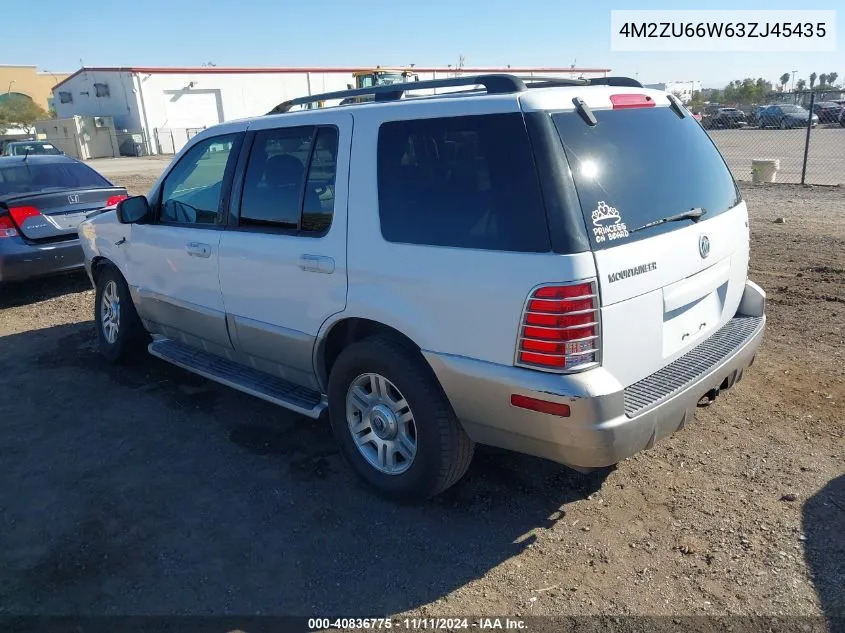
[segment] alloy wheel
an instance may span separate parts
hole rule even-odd
[[[417,431],[413,414],[406,399],[394,384],[382,375],[375,373],[364,373],[351,382],[346,394],[346,412],[349,431],[359,452],[372,467],[383,474],[396,475],[406,472],[412,465],[417,449]]]

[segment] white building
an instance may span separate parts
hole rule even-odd
[[[689,103],[695,93],[702,91],[702,85],[700,81],[691,80],[693,81],[673,81],[662,83],[648,84],[644,86],[647,88],[662,90],[674,94],[680,98],[683,103]]]
[[[58,119],[76,116],[113,117],[118,136],[141,135],[145,153],[175,153],[200,129],[225,121],[264,114],[283,101],[297,97],[345,89],[354,84],[353,72],[372,69],[358,68],[233,68],[211,67],[179,68],[121,67],[80,68],[52,89]],[[461,73],[506,72],[517,74],[568,77],[606,76],[608,69],[555,68],[462,68]],[[413,68],[420,80],[454,76],[454,68]]]

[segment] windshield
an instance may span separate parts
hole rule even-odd
[[[11,154],[14,155],[57,155],[61,153],[54,145],[47,143],[28,143],[26,144],[16,143],[11,145]]]
[[[403,83],[407,81],[404,75],[400,73],[386,73],[378,75],[378,83],[381,85],[388,85],[392,84]]]
[[[34,193],[46,190],[53,189],[99,188],[112,186],[112,185],[96,172],[84,165],[76,163],[27,164],[22,161],[14,165],[0,167],[0,195],[15,193]]]
[[[707,210],[706,220],[737,205],[740,200],[739,191],[722,157],[704,130],[690,115],[680,119],[668,106],[614,110],[594,110],[598,124],[590,127],[576,112],[552,114],[569,161],[583,213],[594,250],[646,238],[687,226],[692,220],[663,224],[634,233],[629,230],[697,207]]]

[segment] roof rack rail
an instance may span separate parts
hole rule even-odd
[[[599,85],[633,87],[643,88],[641,83],[633,79],[625,77],[610,77],[587,79],[573,79],[545,76],[518,76],[510,74],[484,74],[374,86],[370,87],[330,92],[300,97],[280,103],[270,111],[268,115],[287,113],[292,107],[321,101],[359,97],[373,97],[376,102],[400,100],[406,91],[415,90],[480,85],[484,87],[488,94],[508,94],[522,92],[529,88]]]
[[[528,88],[536,88],[557,87],[570,86],[589,85],[590,80],[584,79],[576,79],[556,77],[546,76],[519,76],[518,78],[524,82]]]
[[[521,92],[527,89],[522,79],[514,75],[506,74],[484,74],[440,79],[381,85],[365,88],[346,90],[312,95],[296,98],[281,103],[266,114],[279,114],[288,112],[292,107],[321,101],[373,95],[376,101],[392,101],[401,99],[405,91],[449,87],[483,85],[488,94],[505,94]]]
[[[637,80],[628,77],[616,76],[611,77],[597,78],[589,79],[589,85],[601,85],[621,87],[630,87],[643,88],[643,85]]]

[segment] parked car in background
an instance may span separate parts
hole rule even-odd
[[[748,117],[748,124],[752,126],[759,126],[761,119],[761,113],[767,108],[772,106],[768,105],[760,105],[754,107],[751,111]]]
[[[707,122],[707,127],[715,129],[718,128],[738,128],[747,126],[746,115],[740,110],[736,108],[724,107],[719,107],[710,116],[705,119]]]
[[[49,155],[62,155],[63,153],[60,149],[51,143],[42,141],[13,141],[5,144],[3,148],[3,156]]]
[[[818,122],[819,118],[816,114],[811,115],[809,111],[801,106],[789,104],[777,104],[768,107],[760,113],[760,127],[774,127],[785,129],[799,127],[806,127],[809,118],[812,116],[812,125],[815,126]]]
[[[147,195],[121,201],[116,210],[87,219],[79,226],[88,272],[96,291],[94,315],[100,352],[113,363],[143,350],[178,366],[315,419],[326,410],[341,453],[363,480],[387,496],[412,501],[434,496],[456,482],[468,468],[476,442],[527,453],[585,469],[612,465],[691,423],[699,400],[711,401],[741,378],[761,341],[765,323],[765,293],[748,279],[748,208],[723,158],[701,126],[669,95],[624,78],[617,85],[554,83],[496,74],[370,88],[380,103],[296,111],[289,108],[327,98],[315,94],[278,105],[272,115],[225,123],[202,131],[181,150]],[[405,91],[455,86],[460,81],[469,92],[405,98]]]
[[[833,101],[826,102],[813,103],[813,113],[818,116],[819,123],[834,123],[838,122],[843,109],[843,106]]]
[[[840,126],[841,126],[845,127],[845,108],[843,108],[843,109],[840,113],[839,122]]]
[[[127,197],[125,189],[114,185],[84,163],[63,155],[30,155],[25,157],[0,157],[0,282],[19,281],[38,276],[77,269],[83,266],[83,255],[77,233],[77,227],[91,211],[112,205]]]

